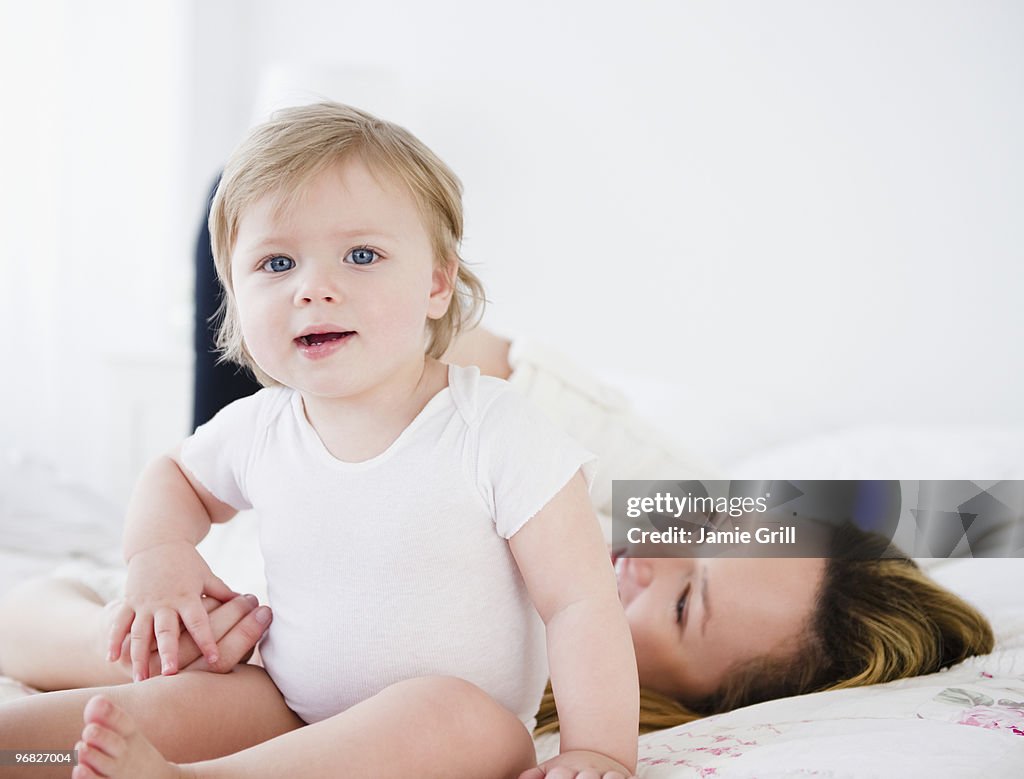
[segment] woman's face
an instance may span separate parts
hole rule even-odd
[[[783,654],[793,645],[809,620],[824,572],[824,560],[817,558],[785,558],[763,559],[733,558],[690,559],[658,558],[618,558],[616,565],[619,593],[629,622],[638,664],[640,685],[684,702],[693,702],[717,690],[731,666],[769,654]]]

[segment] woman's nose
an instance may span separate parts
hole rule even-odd
[[[626,558],[627,572],[629,577],[635,585],[641,588],[645,588],[650,585],[653,575],[653,568],[649,559],[643,558]]]
[[[645,558],[638,558],[636,561],[636,576],[637,582],[640,586],[645,587],[649,586],[653,578],[653,566],[649,560]]]

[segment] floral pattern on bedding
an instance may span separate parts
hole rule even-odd
[[[707,765],[707,758],[734,758],[740,756],[750,749],[760,746],[764,737],[772,738],[783,732],[778,726],[766,723],[739,729],[737,734],[723,733],[695,733],[684,726],[674,729],[670,740],[660,740],[655,743],[641,741],[641,750],[638,762],[638,769],[651,768],[658,766],[671,766],[689,769],[688,775],[703,777],[720,777],[719,767]],[[702,722],[706,726],[716,718],[711,716]]]
[[[992,694],[976,689],[966,687],[949,687],[934,697],[933,702],[952,705],[956,710],[952,720],[959,724],[1000,731],[1019,736],[1024,736],[1024,683],[1021,688],[1005,687],[999,690],[1000,697],[992,697],[998,691],[992,690]],[[979,678],[985,680],[994,678],[989,673],[981,672]],[[924,712],[937,711],[933,708],[925,707]]]
[[[982,733],[970,734],[975,729],[987,731],[996,739],[1024,735],[1024,675],[994,675],[983,668],[960,668],[955,676],[945,673],[868,688],[859,688],[771,702],[750,709],[710,717],[641,738],[638,773],[644,779],[679,779],[691,776],[720,779],[756,776],[846,777],[860,775],[850,768],[863,750],[879,760],[892,760],[895,773],[920,767],[924,747],[938,738],[944,743],[976,745]],[[941,762],[942,750],[929,749],[928,756]],[[887,771],[878,768],[865,770],[868,775],[885,775]],[[1020,739],[1020,757],[1024,758],[1024,739]],[[836,758],[837,749],[847,757]]]

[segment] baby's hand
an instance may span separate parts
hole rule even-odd
[[[522,773],[517,779],[628,779],[635,779],[634,775],[624,766],[604,755],[596,752],[578,750],[564,752],[534,768]]]
[[[130,632],[130,651],[134,679],[139,682],[150,676],[149,662],[154,634],[163,672],[171,675],[178,670],[179,619],[200,649],[211,669],[219,669],[220,656],[210,626],[210,621],[201,596],[205,594],[225,602],[238,595],[214,575],[196,549],[186,541],[175,541],[162,544],[136,553],[129,561],[124,603],[113,617],[107,658],[114,662],[122,655],[122,643]]]
[[[228,672],[237,665],[248,661],[260,639],[269,626],[273,616],[268,606],[259,606],[255,596],[249,595],[235,598],[225,604],[210,596],[202,599],[203,606],[210,616],[211,629],[217,644],[220,660],[218,672]],[[191,637],[187,633],[180,638],[178,662],[182,670],[211,670]],[[125,637],[119,662],[128,680],[132,679],[132,665],[129,645],[130,637]],[[149,676],[161,675],[161,661],[158,651],[150,654]],[[105,611],[112,616],[120,610],[124,602],[119,600],[106,604]],[[110,619],[103,635],[103,653],[107,652],[106,640]]]

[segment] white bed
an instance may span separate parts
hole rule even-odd
[[[673,777],[766,777],[789,776],[840,777],[1007,777],[1024,775],[1024,559],[921,560],[938,580],[979,607],[991,619],[997,635],[996,651],[936,674],[883,685],[770,701],[641,738],[639,775],[645,779]],[[862,430],[790,445],[734,464],[727,474],[733,478],[958,478],[977,474],[991,478],[1023,478],[1024,431],[962,430],[952,431]],[[0,591],[23,576],[48,571],[72,555],[88,559],[108,556],[119,534],[117,511],[37,463],[9,459],[2,486],[4,499],[0,506]],[[206,541],[202,549],[214,568],[233,586],[262,594],[260,561],[251,519],[241,515]],[[31,693],[10,680],[0,680],[0,699]],[[549,751],[558,747],[549,739],[538,748]]]

